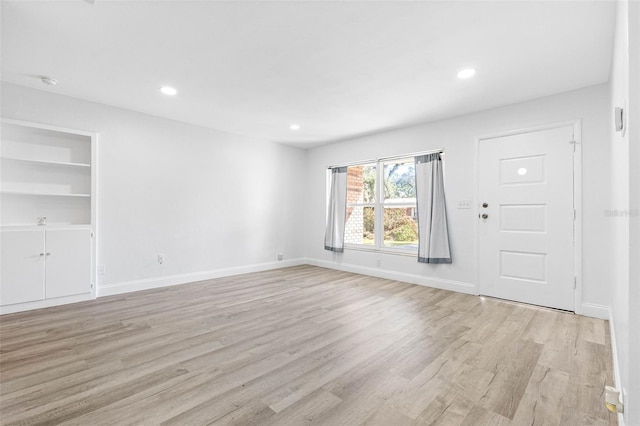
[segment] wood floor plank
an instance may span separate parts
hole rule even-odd
[[[324,415],[317,423],[321,425],[343,425],[360,424],[364,423],[374,410],[385,403],[397,390],[401,388],[407,383],[406,379],[391,375],[390,376],[380,372],[369,377],[368,380],[343,399],[343,402]]]
[[[557,426],[561,425],[563,395],[566,393],[569,380],[569,375],[565,372],[553,370],[547,367],[537,365],[527,387],[513,419],[514,424],[541,425],[553,425]]]
[[[414,424],[413,420],[397,411],[385,402],[377,408],[362,424],[369,426],[381,426],[385,425],[404,426],[410,426]]]
[[[318,423],[318,420],[329,411],[344,401],[333,394],[321,388],[319,388],[299,401],[296,405],[288,407],[282,411],[277,413],[271,417],[263,425],[268,426],[294,425]]]
[[[533,342],[524,340],[516,340],[512,345],[504,358],[496,368],[494,379],[488,385],[485,393],[480,400],[480,404],[489,410],[502,416],[512,419],[521,401],[522,397],[532,375],[542,350],[542,346]]]
[[[492,299],[306,265],[292,267],[113,296],[75,304],[0,316],[0,425],[36,424],[87,425],[309,425],[484,425],[499,426],[540,425],[616,425],[616,418],[603,408],[603,387],[613,382],[608,322]]]
[[[520,337],[522,340],[530,340],[540,344],[545,344],[548,340],[553,331],[554,322],[556,317],[561,314],[551,310],[545,310],[541,309],[536,311],[534,315]]]
[[[465,418],[461,424],[461,426],[518,426],[509,419],[487,410],[477,405],[473,407],[473,408]]]

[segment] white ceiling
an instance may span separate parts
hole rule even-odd
[[[353,2],[319,1],[315,2],[97,1],[93,4],[80,1],[2,1],[1,73],[5,81],[236,133],[305,147],[402,126],[445,118],[579,88],[608,81],[615,22],[615,3],[591,1]],[[477,68],[476,78],[458,81],[456,71],[469,66]],[[162,85],[173,85],[180,93],[168,98],[157,90]],[[56,87],[44,86],[39,79],[42,74],[59,80]],[[289,124],[298,123],[302,129],[290,131]]]

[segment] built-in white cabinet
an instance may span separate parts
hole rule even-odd
[[[8,231],[3,230],[0,234],[1,241],[0,246],[2,258],[0,277],[1,282],[0,289],[0,300],[2,305],[6,305],[43,300],[45,296],[44,289],[45,274],[44,263],[45,249],[44,232],[40,230],[30,230]]]
[[[95,297],[96,156],[96,133],[3,119],[1,123],[0,166],[0,313],[5,313],[77,301]]]
[[[2,305],[11,305],[70,296],[87,295],[92,294],[91,263],[91,230],[79,228],[73,229],[39,229],[21,230],[17,229],[0,231],[2,258],[0,297]]]

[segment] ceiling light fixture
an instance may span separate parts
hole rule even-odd
[[[469,69],[465,69],[458,72],[457,77],[460,79],[467,79],[472,77],[475,75],[476,71],[474,68],[467,68]]]
[[[54,79],[49,77],[43,76],[41,78],[42,83],[46,84],[44,85],[54,86],[58,83],[57,80]]]
[[[300,129],[300,125],[296,124],[291,124],[289,127],[290,129],[296,131],[294,130],[298,130]]]
[[[162,86],[160,89],[160,91],[164,94],[169,96],[173,96],[177,94],[177,90],[175,88],[168,86]]]

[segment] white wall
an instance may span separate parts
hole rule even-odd
[[[578,119],[582,119],[583,198],[583,306],[576,307],[587,314],[606,318],[608,314],[610,273],[608,252],[610,247],[610,221],[605,218],[604,210],[608,205],[610,184],[609,137],[609,89],[606,84],[497,109],[418,126],[396,130],[311,149],[308,155],[308,184],[306,216],[306,233],[307,257],[316,264],[359,271],[462,291],[474,292],[476,283],[475,229],[477,217],[473,210],[460,210],[456,208],[458,200],[473,200],[476,188],[474,166],[474,145],[477,137],[510,130]],[[420,264],[412,257],[347,250],[341,255],[323,250],[326,184],[325,171],[327,166],[355,161],[427,150],[444,148],[446,153],[446,191],[453,264],[435,265]],[[379,259],[382,267],[375,266]]]
[[[611,322],[615,347],[616,385],[624,391],[626,404],[623,422],[627,425],[640,425],[640,333],[637,329],[640,325],[640,217],[640,128],[638,120],[640,113],[640,97],[638,84],[640,80],[640,41],[640,6],[637,2],[619,1],[617,5],[617,21],[610,84],[610,114],[615,106],[625,108],[628,128],[625,134],[615,131],[614,126],[610,126],[610,144],[612,167],[610,208],[620,212],[620,216],[611,217],[612,241]]]
[[[629,306],[627,296],[629,292],[629,215],[610,217],[612,230],[612,240],[611,261],[612,265],[611,296],[611,309],[614,338],[616,350],[614,354],[616,364],[616,385],[627,390],[628,384],[629,354],[628,350],[629,328]],[[618,2],[615,40],[610,81],[611,95],[610,114],[615,106],[626,108],[629,98],[627,2]],[[628,131],[624,136],[620,132],[616,132],[612,123],[610,128],[611,172],[612,170],[610,208],[623,213],[629,212],[629,135]],[[625,379],[621,382],[621,372]]]
[[[629,271],[629,292],[626,296],[629,304],[629,372],[625,373],[628,382],[627,393],[627,408],[625,414],[628,426],[640,426],[640,2],[634,1],[628,3],[629,55],[629,123],[629,154],[630,168],[629,179],[630,185],[629,208],[634,214],[630,217],[629,236],[629,254],[630,260]]]
[[[264,267],[287,264],[277,262],[277,252],[283,252],[286,259],[304,258],[303,228],[300,201],[304,195],[305,151],[262,140],[252,139],[24,87],[2,83],[2,117],[98,132],[98,264],[106,266],[106,275],[98,277],[98,295],[187,281]],[[156,262],[158,252],[166,254],[166,261],[162,266]]]

